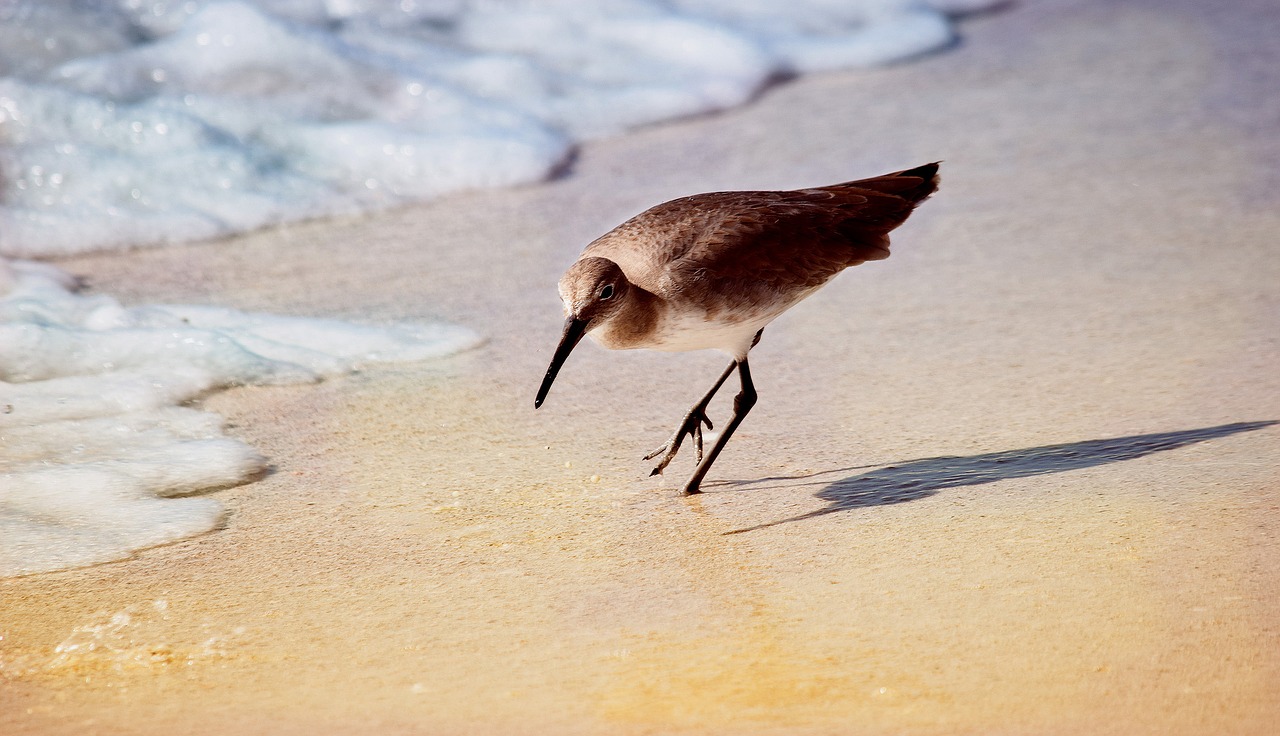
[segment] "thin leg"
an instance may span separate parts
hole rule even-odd
[[[711,388],[689,411],[667,443],[645,456],[644,460],[650,460],[660,455],[664,455],[651,473],[651,476],[662,473],[678,452],[685,436],[690,435],[694,437],[696,452],[699,461],[703,458],[702,424],[705,423],[708,429],[713,429],[713,424],[705,413],[705,409],[721,386],[733,372],[737,364],[736,360],[730,364]]]
[[[737,360],[729,365],[711,388],[688,412],[667,443],[645,456],[644,460],[650,460],[662,455],[661,459],[649,476],[657,475],[663,472],[678,452],[685,436],[692,435],[695,443],[697,462],[701,463],[703,459],[703,447],[702,424],[706,425],[707,429],[714,429],[713,424],[704,412],[716,393],[737,367],[741,366]],[[756,332],[748,351],[760,341],[764,328]],[[754,390],[752,390],[752,403],[754,403]],[[749,374],[746,382],[749,384]]]
[[[708,471],[736,429],[757,401],[757,395],[751,378],[747,358],[736,363],[738,370],[742,388],[739,394],[735,397],[733,415],[709,453],[700,461],[691,477],[682,490],[685,495],[700,493],[700,484]]]

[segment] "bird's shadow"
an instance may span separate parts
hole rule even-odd
[[[1170,432],[1091,440],[967,456],[949,456],[926,458],[888,466],[866,466],[874,469],[838,480],[825,486],[815,495],[829,503],[825,507],[805,514],[728,532],[737,534],[853,509],[909,502],[932,496],[942,489],[978,485],[1003,480],[1070,471],[1132,459],[1242,432],[1251,431],[1274,425],[1278,421],[1257,421]],[[806,480],[838,470],[813,475],[729,482],[732,487],[779,481],[801,481],[792,485],[816,485],[822,482]]]

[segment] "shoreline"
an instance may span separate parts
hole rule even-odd
[[[1227,433],[1224,424],[1280,420],[1277,266],[1270,244],[1280,216],[1258,189],[1280,159],[1280,140],[1217,112],[1240,108],[1263,120],[1280,112],[1263,74],[1239,77],[1219,51],[1241,26],[1275,27],[1274,8],[1090,2],[1030,4],[964,23],[966,43],[950,53],[871,73],[826,74],[776,87],[746,108],[585,145],[572,175],[538,187],[468,194],[363,219],[306,223],[214,243],[57,260],[123,302],[189,302],[335,319],[445,321],[481,332],[485,345],[437,363],[383,366],[311,386],[235,388],[203,401],[275,468],[262,481],[211,494],[230,510],[224,529],[109,565],[0,582],[0,732],[16,734],[100,733],[664,733],[819,734],[854,728],[862,733],[1265,734],[1280,715],[1280,565],[1276,426]],[[691,459],[678,457],[665,483],[640,462],[723,365],[720,356],[613,353],[583,345],[537,413],[531,402],[561,325],[554,282],[587,241],[650,204],[702,190],[800,187],[878,173],[943,158],[942,190],[895,234],[892,258],[853,269],[772,325],[751,360],[761,399],[695,500],[674,495]],[[1076,443],[1098,462],[1034,475],[995,471],[988,482],[939,484],[995,452],[1033,459],[1040,448]],[[94,653],[59,660],[55,649],[77,629],[131,615]],[[1163,433],[1201,439],[1147,452],[1132,438]],[[1280,64],[1275,41],[1254,51]]]

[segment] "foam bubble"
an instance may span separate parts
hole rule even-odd
[[[946,14],[990,6],[995,0],[634,0],[464,0],[408,3],[209,0],[85,3],[72,0],[20,0],[0,4],[0,254],[41,256],[215,237],[303,218],[366,211],[465,189],[506,186],[544,179],[564,162],[575,143],[659,121],[742,105],[777,75],[883,64],[945,46],[953,36]]]
[[[78,295],[74,278],[50,265],[0,259],[0,502],[0,577],[37,573],[121,559],[138,550],[207,532],[219,525],[224,513],[218,500],[190,495],[247,482],[265,470],[265,460],[248,445],[223,435],[221,416],[178,406],[219,388],[237,384],[297,383],[346,372],[365,364],[441,357],[476,345],[479,337],[465,329],[448,325],[406,324],[372,327],[330,320],[280,316],[213,307],[169,305],[127,307],[106,295]]]
[[[226,632],[214,629],[208,624],[201,624],[200,641],[189,641],[180,636],[174,625],[178,619],[190,625],[188,617],[173,618],[167,599],[134,602],[117,611],[99,610],[76,627],[55,647],[52,659],[35,652],[18,653],[0,662],[0,675],[23,676],[74,673],[78,676],[91,676],[97,685],[109,688],[127,686],[129,676],[139,670],[162,671],[171,667],[187,668],[229,656],[247,629],[237,626]]]

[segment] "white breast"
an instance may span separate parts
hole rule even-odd
[[[757,315],[733,322],[720,319],[708,319],[702,313],[680,312],[673,310],[663,315],[650,343],[643,346],[651,349],[676,352],[709,349],[716,349],[736,358],[746,356],[755,334],[775,318],[776,314]]]

